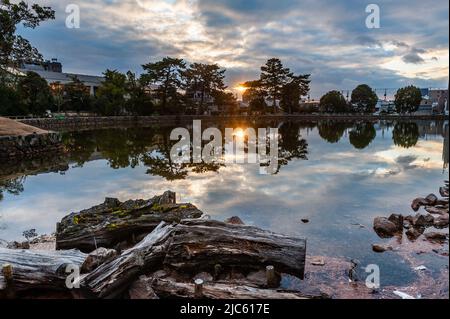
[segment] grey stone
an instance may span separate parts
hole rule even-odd
[[[397,233],[399,232],[398,226],[386,218],[384,217],[376,217],[374,220],[374,225],[373,227],[375,231],[378,235],[379,236],[383,238],[388,238],[392,237]]]

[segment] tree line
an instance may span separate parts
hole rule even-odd
[[[365,84],[363,84],[358,86],[352,91],[351,100],[348,102],[341,92],[334,90],[327,93],[320,98],[319,110],[324,113],[373,113],[379,100],[377,95],[371,87]],[[420,89],[414,86],[408,86],[399,89],[395,95],[394,103],[396,111],[401,114],[416,112],[418,110],[422,100],[422,94]]]

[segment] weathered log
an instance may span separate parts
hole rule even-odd
[[[279,299],[308,299],[299,293],[279,290],[265,289],[261,289],[249,286],[233,284],[215,283],[203,283],[202,288],[202,298],[207,299],[270,299],[274,300]],[[190,283],[178,282],[168,279],[156,278],[151,280],[151,286],[157,295],[161,298],[187,298],[191,299],[196,297],[195,290],[195,283]]]
[[[183,220],[173,231],[173,239],[164,262],[165,267],[181,273],[194,275],[203,271],[211,273],[217,273],[216,269],[219,264],[222,270],[234,270],[244,272],[265,269],[266,266],[271,265],[279,272],[290,274],[303,279],[306,250],[306,240],[304,239],[290,237],[259,229],[255,227],[229,224],[211,220]]]
[[[298,239],[276,234],[253,227],[233,225],[215,221],[201,220],[185,220],[177,225],[170,225],[163,222],[139,244],[132,248],[123,252],[121,256],[100,266],[82,280],[82,286],[96,297],[103,298],[111,298],[116,297],[123,293],[133,281],[141,275],[167,267],[170,270],[175,270],[180,274],[186,275],[216,269],[219,263],[223,272],[230,270],[240,270],[247,272],[254,270],[265,269],[265,265],[273,265],[278,271],[287,273],[302,278],[304,273],[306,243],[304,239]]]
[[[170,236],[174,226],[162,222],[148,235],[138,244],[134,247],[125,251],[117,258],[100,266],[84,278],[81,285],[96,297],[101,298],[113,298],[118,296],[137,278],[144,272],[154,271],[161,267],[170,243]]]
[[[117,245],[125,242],[125,247],[130,247],[154,230],[157,225],[163,221],[168,222],[178,222],[183,219],[190,218],[199,218],[204,214],[193,205],[189,204],[176,204],[175,193],[171,192],[166,192],[162,195],[148,200],[131,200],[123,203],[116,199],[106,199],[104,203],[86,210],[77,213],[73,213],[63,218],[61,222],[57,224],[56,241],[56,249],[71,249],[75,248],[88,253],[99,247],[109,248],[113,248]]]
[[[59,251],[41,251],[21,250],[0,248],[0,265],[8,264],[12,266],[12,283],[15,291],[19,292],[27,290],[39,289],[56,290],[62,290],[67,289],[65,281],[69,273],[66,273],[66,265],[72,265],[78,267],[84,262],[86,255],[77,250]],[[6,281],[0,273],[0,290],[6,288]]]

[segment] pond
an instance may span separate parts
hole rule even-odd
[[[404,285],[414,281],[416,274],[405,256],[394,252],[377,254],[372,251],[372,244],[387,241],[379,238],[372,229],[373,219],[378,216],[389,216],[392,212],[407,215],[415,214],[410,207],[412,199],[436,193],[448,178],[448,122],[421,121],[417,122],[312,122],[290,121],[278,122],[234,121],[215,123],[203,123],[204,127],[214,126],[219,128],[278,127],[280,136],[279,145],[279,166],[276,174],[261,175],[258,164],[174,164],[169,157],[171,147],[175,142],[169,139],[171,130],[178,125],[108,129],[74,132],[64,132],[63,140],[68,151],[66,155],[16,163],[1,163],[0,168],[0,238],[4,240],[20,240],[24,230],[35,228],[39,234],[49,234],[55,232],[55,225],[64,215],[102,203],[105,197],[116,197],[123,201],[129,199],[150,198],[167,190],[176,191],[178,202],[190,202],[215,219],[221,220],[238,215],[245,223],[280,233],[308,238],[308,255],[319,255],[358,260],[361,265],[378,264],[384,273],[382,285]],[[437,273],[448,266],[448,257],[432,254],[421,258],[428,268]],[[181,126],[192,127],[192,122]]]

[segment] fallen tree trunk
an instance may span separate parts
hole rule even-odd
[[[86,276],[81,285],[97,298],[112,298],[120,295],[141,275],[163,269],[173,270],[184,276],[194,275],[202,271],[216,273],[220,267],[220,272],[239,271],[246,273],[255,270],[262,270],[268,265],[273,265],[277,272],[287,273],[302,278],[304,274],[306,247],[306,240],[293,238],[262,230],[255,227],[233,225],[215,221],[201,220],[186,220],[177,225],[162,223],[138,245],[126,251],[119,257],[102,265]]]
[[[205,283],[202,288],[202,296],[199,298],[210,299],[276,299],[308,299],[308,298],[298,293],[279,290],[265,289],[261,289],[249,286],[232,284],[214,283]],[[168,279],[161,279],[150,279],[152,290],[161,298],[187,298],[192,299],[197,297],[195,293],[195,286],[194,284],[178,282]]]
[[[66,278],[71,273],[66,273],[66,266],[71,265],[78,267],[84,262],[86,255],[77,250],[59,251],[42,251],[20,250],[0,248],[0,266],[7,265],[11,265],[12,269],[12,289],[16,292],[21,292],[27,290],[41,289],[52,290],[63,290],[67,289],[65,282]],[[0,274],[0,290],[8,288],[6,279],[4,274]]]
[[[113,298],[118,296],[137,278],[143,273],[149,271],[154,271],[162,266],[170,241],[170,236],[174,226],[163,222],[153,230],[154,231],[145,237],[144,240],[134,247],[128,250],[123,252],[121,256],[100,266],[84,278],[81,285],[97,298]]]
[[[109,198],[102,204],[80,212],[71,214],[63,218],[61,222],[57,225],[56,240],[56,249],[71,249],[75,248],[88,253],[94,250],[98,247],[111,248],[116,248],[131,247],[155,229],[162,221],[167,222],[177,222],[187,218],[199,218],[204,214],[193,205],[189,204],[176,204],[175,193],[171,192],[165,192],[162,196],[156,196],[149,200],[132,200],[122,203],[117,199]]]
[[[185,220],[175,227],[172,235],[173,239],[164,262],[164,266],[183,274],[195,274],[203,271],[217,274],[218,269],[246,272],[264,269],[268,265],[274,266],[277,272],[290,274],[303,279],[306,251],[306,240],[282,235],[249,226],[235,225],[209,220]]]

